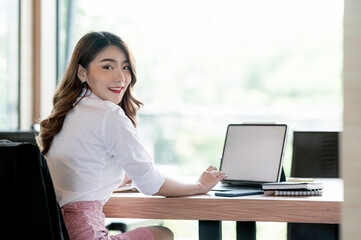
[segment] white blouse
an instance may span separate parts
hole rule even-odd
[[[88,93],[66,117],[62,129],[54,138],[47,156],[47,161],[55,189],[57,200],[60,206],[77,201],[90,201],[99,200],[104,204],[108,199],[113,191],[121,184],[125,171],[138,190],[145,194],[149,195],[157,193],[164,182],[165,178],[156,168],[151,158],[140,141],[136,130],[130,120],[119,106],[109,101],[104,101],[92,93]]]

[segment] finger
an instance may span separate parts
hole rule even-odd
[[[220,175],[216,176],[216,179],[221,180],[225,179],[227,176],[222,174],[223,175]]]
[[[221,172],[216,172],[218,173],[214,176],[222,178],[226,178],[227,176],[225,173]]]
[[[216,177],[220,176],[224,173],[218,172],[212,172],[212,175]]]
[[[217,181],[223,183],[224,179],[220,179]]]
[[[205,170],[207,171],[211,171],[211,166],[210,166]]]
[[[226,175],[226,173],[220,171],[216,172],[221,175]]]
[[[227,175],[223,172],[217,171],[212,171],[211,173],[218,176],[221,175]]]
[[[213,166],[209,166],[206,171],[217,171],[217,168]]]

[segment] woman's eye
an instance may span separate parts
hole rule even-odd
[[[109,70],[113,69],[112,68],[111,66],[105,66],[102,68]]]
[[[125,66],[124,65],[123,70],[130,70],[130,66]]]

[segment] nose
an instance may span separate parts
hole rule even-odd
[[[124,74],[122,70],[119,70],[117,76],[116,77],[116,81],[119,81],[123,83],[124,86],[126,79]]]

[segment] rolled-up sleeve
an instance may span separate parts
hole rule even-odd
[[[165,180],[164,176],[154,165],[153,161],[140,140],[136,130],[129,118],[125,114],[121,107],[115,106],[112,110],[106,113],[102,126],[102,139],[107,149],[108,154],[122,167],[139,191],[147,195],[151,195],[157,193]]]

